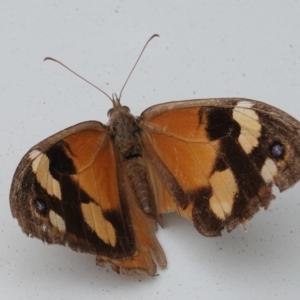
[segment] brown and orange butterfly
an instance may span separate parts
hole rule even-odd
[[[264,103],[246,99],[235,98],[192,100],[165,103],[148,108],[137,118],[131,114],[129,108],[120,104],[120,97],[113,96],[113,107],[109,112],[110,119],[108,126],[96,121],[88,121],[68,128],[46,139],[30,149],[20,162],[13,179],[10,196],[10,203],[13,216],[18,219],[20,225],[25,233],[49,243],[66,245],[76,251],[96,254],[96,263],[101,266],[109,262],[115,271],[129,274],[145,272],[152,276],[156,274],[155,260],[160,267],[165,268],[167,263],[164,253],[155,235],[157,224],[162,224],[161,214],[175,211],[180,215],[192,221],[196,229],[205,236],[218,236],[224,228],[230,231],[240,224],[244,224],[262,207],[267,208],[273,197],[272,186],[276,185],[282,192],[300,179],[300,123],[289,115]]]

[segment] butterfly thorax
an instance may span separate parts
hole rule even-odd
[[[117,147],[121,154],[123,159],[129,159],[133,157],[138,157],[142,155],[141,147],[138,132],[139,132],[139,128],[135,118],[130,112],[129,108],[125,106],[118,106],[113,108],[113,109],[109,111],[110,118],[109,127],[111,136],[114,140]]]

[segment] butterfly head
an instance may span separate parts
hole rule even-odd
[[[121,103],[120,97],[115,94],[113,94],[112,97],[109,97],[113,104],[113,108],[109,109],[108,113],[107,114],[109,118],[112,118],[113,115],[117,113],[130,113],[130,111],[129,107],[125,106],[124,107]]]

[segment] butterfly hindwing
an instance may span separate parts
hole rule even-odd
[[[245,223],[261,206],[266,208],[274,197],[272,193],[272,184],[277,185],[280,190],[284,190],[294,184],[300,177],[300,161],[299,122],[283,112],[264,103],[246,99],[208,99],[166,103],[149,108],[141,116],[139,121],[142,129],[141,137],[145,147],[151,167],[152,177],[159,177],[161,181],[157,193],[163,193],[164,198],[157,197],[159,211],[162,213],[175,210],[180,214],[193,221],[196,228],[203,234],[207,236],[219,235],[225,227],[229,232],[240,223]]]

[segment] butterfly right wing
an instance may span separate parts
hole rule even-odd
[[[144,215],[138,205],[122,166],[121,160],[113,142],[108,133],[107,127],[98,122],[90,121],[74,126],[54,135],[35,146],[22,159],[14,175],[10,196],[10,203],[13,216],[18,219],[20,225],[25,233],[49,243],[66,245],[77,251],[97,254],[97,264],[102,265],[108,262],[113,266],[114,270],[129,273],[147,272],[151,276],[156,275],[156,266],[152,258],[151,251],[156,255],[161,266],[165,266],[166,262],[163,252],[155,237],[156,226],[155,221]]]
[[[244,224],[262,207],[267,208],[269,203],[274,197],[272,193],[272,186],[276,185],[281,192],[296,183],[300,178],[300,123],[292,117],[278,109],[264,103],[248,99],[232,98],[222,99],[207,99],[172,102],[158,105],[149,108],[143,112],[139,120],[141,131],[140,135],[142,140],[150,179],[153,187],[159,213],[175,211],[191,220],[198,231],[207,236],[218,236],[225,227],[229,232],[239,224]]]

